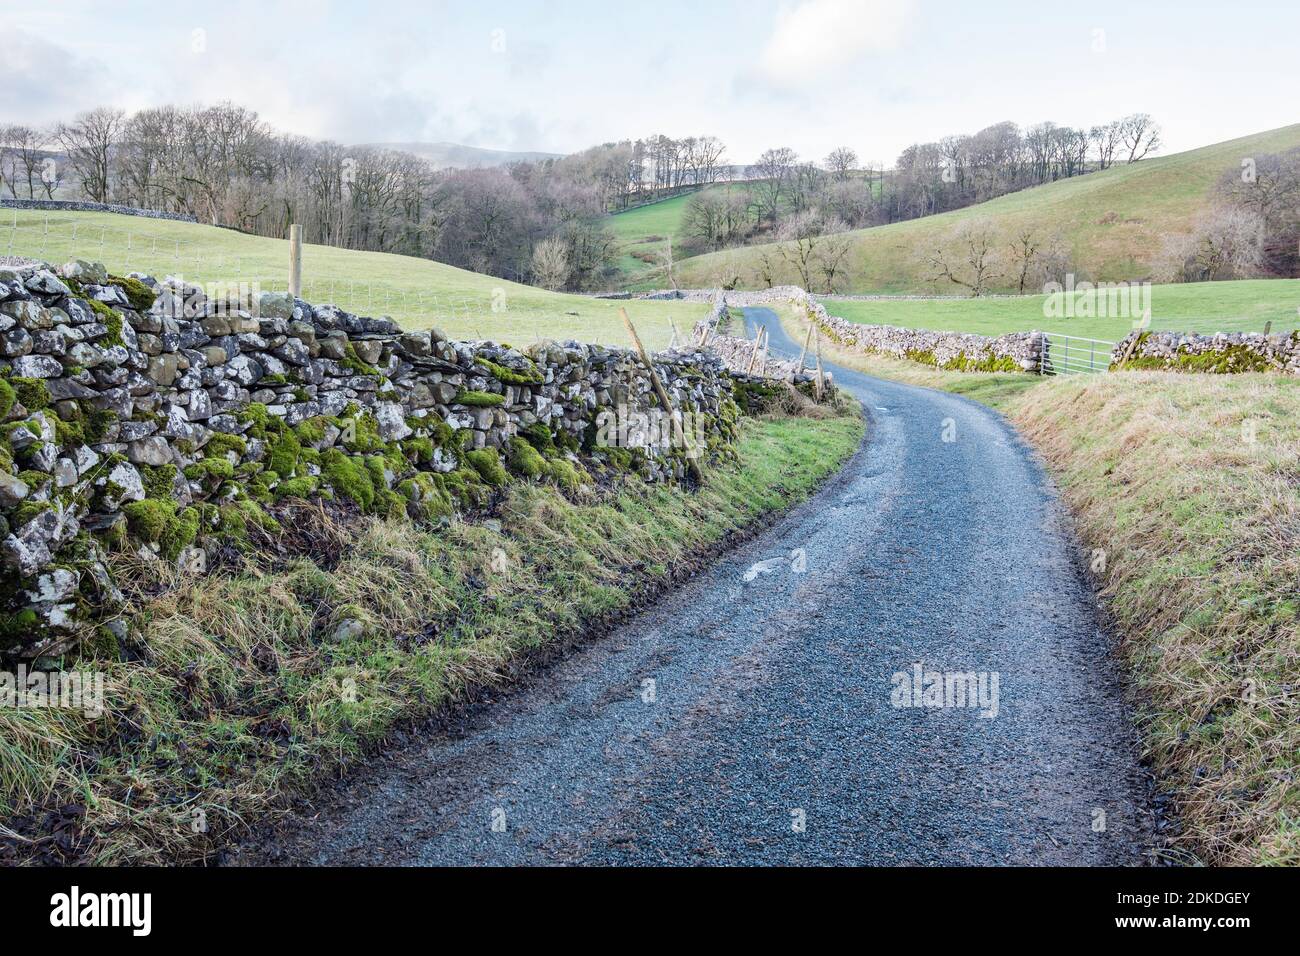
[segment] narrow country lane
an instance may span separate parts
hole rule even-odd
[[[460,731],[392,754],[319,803],[320,814],[250,840],[234,858],[243,863],[401,864],[1139,864],[1150,836],[1147,794],[1109,640],[1100,630],[1090,589],[1074,562],[1074,546],[1050,486],[1023,443],[999,416],[969,400],[833,368],[837,383],[862,401],[871,421],[865,446],[819,494],[650,609],[475,713]],[[899,707],[896,673],[911,678],[918,663],[922,672],[975,672],[997,696],[979,706]],[[750,308],[749,321],[766,324],[774,348],[797,353],[772,311]]]

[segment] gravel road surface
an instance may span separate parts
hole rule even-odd
[[[435,739],[408,742],[319,799],[312,811],[251,840],[232,857],[242,863],[457,865],[564,864],[1141,864],[1151,837],[1148,783],[1124,705],[1119,670],[1054,492],[1030,452],[1001,418],[977,402],[831,367],[839,384],[865,403],[869,438],[843,471],[812,499],[623,626],[541,670]],[[798,352],[771,311],[749,308],[747,320],[767,325],[773,348]],[[946,699],[927,674],[952,675]],[[972,700],[961,700],[965,674],[973,674]]]

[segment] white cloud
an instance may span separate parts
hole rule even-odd
[[[761,58],[761,69],[772,84],[789,87],[805,86],[815,81],[824,71],[847,63],[868,52],[892,49],[900,42],[906,20],[912,6],[912,0],[804,0],[793,7],[784,7],[779,11],[774,29]]]

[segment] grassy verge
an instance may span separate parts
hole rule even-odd
[[[496,681],[517,657],[614,619],[716,549],[728,536],[809,495],[857,447],[864,426],[856,413],[837,417],[745,419],[736,462],[714,466],[694,493],[630,481],[617,490],[564,496],[550,486],[516,483],[508,491],[493,521],[426,529],[407,522],[361,519],[343,526],[307,508],[295,523],[297,539],[315,541],[311,554],[254,553],[237,569],[184,580],[142,567],[133,576],[129,637],[117,653],[91,653],[65,665],[104,673],[106,714],[93,722],[69,710],[0,710],[0,817],[9,819],[8,852],[20,858],[102,863],[154,863],[205,858],[258,815],[284,805],[288,796],[359,760],[398,722],[431,713],[473,685]]]
[[[877,357],[847,357],[840,349],[831,357],[870,374],[958,392],[999,408],[1040,451],[1074,517],[1129,668],[1145,748],[1182,824],[1173,846],[1180,858],[1224,865],[1300,864],[1300,557],[1300,382],[1278,376],[1142,372],[1039,380],[1033,377],[952,373]]]

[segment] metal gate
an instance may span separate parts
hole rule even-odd
[[[1055,374],[1099,373],[1108,370],[1112,360],[1112,353],[1116,343],[1108,341],[1048,332],[1044,334],[1047,340],[1046,347],[1040,351],[1040,374],[1048,375]]]

